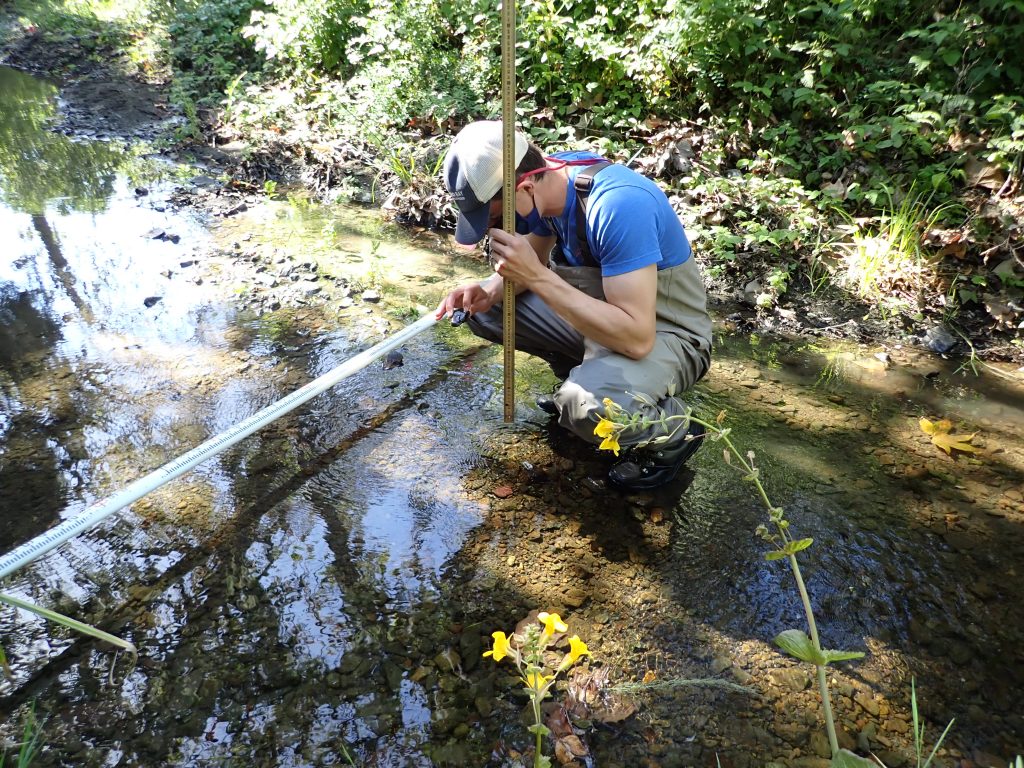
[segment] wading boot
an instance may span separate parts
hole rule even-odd
[[[614,465],[608,472],[608,481],[613,487],[627,491],[643,491],[659,487],[673,480],[683,465],[698,449],[703,441],[705,430],[702,425],[692,422],[685,438],[676,445],[668,447],[656,446],[635,450],[628,456]]]
[[[559,411],[552,395],[542,395],[536,398],[536,404],[539,409],[548,414],[553,415],[558,415]]]

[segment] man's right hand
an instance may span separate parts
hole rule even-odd
[[[463,309],[472,314],[485,312],[491,308],[495,302],[490,292],[478,283],[471,283],[459,287],[449,293],[439,305],[434,316],[439,319],[448,314],[455,309]]]

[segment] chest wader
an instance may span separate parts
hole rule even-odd
[[[685,413],[688,403],[682,398],[668,393],[683,393],[703,375],[709,366],[711,329],[702,282],[693,258],[679,265],[659,271],[655,345],[645,358],[636,360],[614,353],[591,339],[583,338],[584,353],[582,364],[574,368],[552,400],[559,412],[560,424],[589,442],[598,442],[592,432],[606,397],[655,420],[660,417],[678,417]],[[587,206],[595,175],[611,163],[597,162],[580,171],[574,180],[577,246],[575,253],[582,266],[572,266],[565,263],[563,244],[559,243],[551,260],[551,268],[566,282],[591,297],[605,300],[600,264],[592,254],[587,236]],[[681,447],[683,435],[657,426],[622,435],[622,445],[660,438]],[[645,396],[643,401],[631,399],[637,395]]]
[[[576,198],[575,202],[577,255],[583,265],[575,266],[566,263],[561,241],[556,248],[557,256],[552,258],[552,267],[556,273],[569,284],[594,298],[604,300],[604,296],[600,266],[591,251],[587,235],[586,218],[588,199],[594,183],[594,177],[598,172],[613,164],[607,161],[596,161],[578,172],[573,181]]]

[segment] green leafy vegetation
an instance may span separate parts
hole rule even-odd
[[[955,206],[948,202],[938,206],[930,205],[935,192],[923,196],[912,187],[898,204],[890,202],[878,218],[878,229],[854,224],[851,243],[845,245],[843,278],[855,293],[872,303],[884,303],[892,305],[908,305],[910,300],[923,299],[930,271],[921,237],[922,231],[930,231],[939,225],[944,217],[954,214]]]
[[[15,745],[16,751],[13,762],[8,763],[7,759],[9,755],[6,750],[0,750],[0,768],[4,768],[9,765],[13,768],[27,768],[34,762],[42,747],[42,738],[43,734],[41,725],[35,716],[34,707],[30,707],[26,714],[20,741]]]
[[[621,6],[588,0],[518,2],[517,82],[519,120],[543,146],[590,147],[624,161],[641,148],[637,168],[660,180],[685,218],[711,279],[729,283],[759,279],[758,306],[769,311],[796,286],[817,294],[838,290],[869,303],[896,284],[915,300],[888,302],[886,311],[920,313],[922,306],[943,320],[965,308],[983,311],[985,293],[1005,296],[1001,307],[1015,306],[1021,269],[1004,269],[1006,280],[994,279],[988,268],[1008,258],[1019,232],[1006,223],[1016,215],[1024,154],[1024,74],[1014,52],[1024,47],[1024,13],[1018,0],[987,0],[974,4],[839,0],[801,5],[778,0],[673,0]],[[341,183],[338,167],[363,150],[371,154],[375,197],[422,224],[450,223],[451,210],[439,202],[422,204],[437,187],[436,162],[445,145],[428,144],[429,158],[415,147],[426,137],[451,133],[466,120],[498,115],[500,70],[500,6],[485,0],[379,2],[375,0],[206,0],[177,4],[170,36],[176,98],[199,126],[198,104],[219,110],[210,129],[258,143],[305,145],[304,161],[326,185]],[[926,238],[940,225],[971,245],[951,262],[946,240]],[[998,329],[1009,332],[1021,315],[1013,308],[999,319]],[[883,260],[890,276],[877,272]]]
[[[728,286],[759,281],[756,305],[769,312],[796,290],[847,295],[869,307],[894,285],[899,295],[885,310],[948,322],[965,313],[1006,337],[1005,351],[1024,316],[1024,266],[1011,260],[1019,245],[1024,142],[1024,73],[1018,51],[1024,49],[1024,7],[1019,0],[984,0],[968,5],[944,1],[820,0],[805,5],[779,0],[641,0],[626,7],[594,0],[521,0],[517,5],[518,120],[545,148],[588,147],[625,161],[661,182],[684,218],[709,277]],[[436,179],[445,141],[465,121],[499,114],[500,4],[487,0],[142,0],[113,4],[99,0],[17,0],[9,6],[24,29],[59,39],[78,33],[98,53],[126,49],[139,71],[165,73],[174,102],[186,117],[173,140],[245,140],[251,157],[295,157],[315,190],[350,189],[353,163],[364,165],[374,199],[421,225],[451,224],[453,213]],[[1001,346],[974,336],[971,342],[979,353]]]

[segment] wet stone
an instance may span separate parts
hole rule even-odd
[[[890,732],[902,734],[906,733],[909,729],[909,724],[904,720],[897,718],[890,718],[883,722],[882,726],[883,730]]]
[[[869,714],[873,716],[878,716],[879,712],[879,706],[870,693],[864,692],[859,692],[854,696],[854,700]]]
[[[394,662],[389,659],[385,659],[382,665],[385,678],[389,688],[392,692],[396,692],[400,690],[402,680],[404,676],[404,670]]]
[[[863,752],[868,752],[872,750],[876,744],[877,726],[876,722],[870,721],[861,730],[857,737],[856,744],[858,749]]]
[[[567,607],[576,608],[583,606],[589,597],[586,591],[577,587],[569,587],[562,593],[562,601]]]
[[[1009,762],[1008,758],[1003,758],[982,750],[975,750],[972,756],[974,761],[979,768],[1001,768]]]
[[[493,697],[487,696],[479,696],[474,699],[474,706],[481,717],[486,718],[490,716],[493,710]]]
[[[928,329],[924,335],[924,344],[931,350],[939,354],[944,354],[949,351],[956,345],[957,341],[955,337],[943,326],[937,325]]]
[[[775,731],[779,737],[790,744],[798,746],[804,744],[808,737],[807,729],[801,725],[796,723],[784,723],[776,724]]]
[[[477,667],[483,651],[483,645],[480,635],[475,632],[464,632],[460,638],[460,652],[463,660],[465,671],[469,672]]]
[[[220,187],[221,183],[215,179],[204,175],[197,175],[189,180],[190,184],[198,188],[211,188]]]
[[[810,683],[810,679],[807,672],[798,668],[773,669],[768,672],[768,676],[774,686],[780,688],[784,691],[798,692],[806,689]]]
[[[750,673],[743,669],[738,667],[733,667],[730,671],[737,682],[741,685],[748,685],[753,681],[753,677]]]
[[[964,666],[968,665],[974,656],[973,652],[969,646],[963,643],[957,642],[950,642],[946,649],[950,659],[958,666]]]
[[[459,653],[453,649],[449,648],[436,655],[433,660],[436,667],[442,671],[449,672],[460,668],[462,662]]]
[[[810,735],[809,745],[809,749],[817,756],[826,758],[831,756],[831,749],[827,734],[820,730],[816,730]]]
[[[802,756],[793,760],[791,763],[792,768],[829,768],[831,764],[830,759],[813,756]]]

